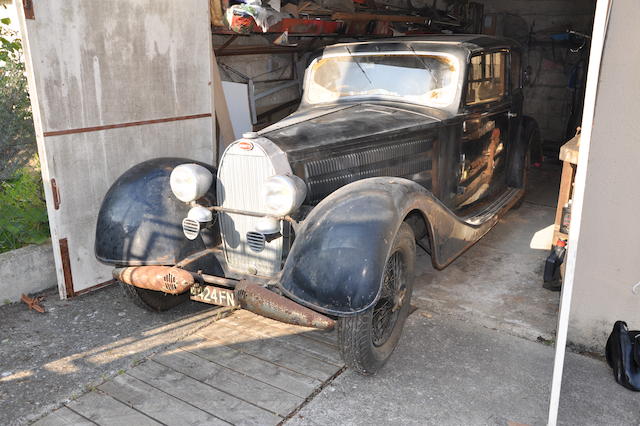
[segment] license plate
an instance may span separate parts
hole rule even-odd
[[[205,303],[218,305],[222,306],[239,307],[239,305],[236,300],[235,293],[231,290],[221,288],[212,286],[205,285],[203,286],[195,286],[191,287],[191,300],[199,301]]]

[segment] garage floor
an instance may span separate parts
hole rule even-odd
[[[545,163],[542,167],[532,169],[529,178],[529,188],[521,209],[509,211],[498,225],[465,253],[441,272],[431,266],[430,257],[423,251],[419,249],[416,272],[417,276],[412,303],[429,312],[452,315],[458,318],[470,320],[477,324],[534,340],[540,337],[546,340],[554,340],[559,302],[559,293],[541,288],[544,262],[549,253],[559,185],[561,165]]]
[[[49,292],[46,316],[30,312],[22,305],[0,306],[0,424],[22,424],[67,404],[44,419],[44,424],[62,424],[71,419],[92,420],[100,424],[129,423],[129,415],[139,419],[164,413],[166,423],[183,423],[170,416],[185,410],[195,412],[193,422],[223,420],[235,423],[276,423],[295,411],[343,369],[334,345],[319,334],[278,324],[256,323],[259,319],[241,311],[216,323],[216,313],[203,304],[187,305],[162,316],[140,311],[121,296],[117,288],[108,288],[70,301],[57,301],[55,292]],[[531,172],[531,189],[521,210],[511,212],[483,239],[444,271],[434,271],[426,254],[419,253],[413,303],[420,309],[411,316],[410,324],[440,320],[454,330],[474,325],[480,336],[483,332],[553,340],[559,295],[541,288],[542,265],[547,254],[544,238],[536,240],[553,221],[559,167],[546,165]],[[438,335],[409,333],[403,340],[401,354],[417,345],[431,345]],[[449,337],[452,345],[462,348],[458,356],[483,344],[454,333]],[[423,363],[418,367],[444,387],[453,373],[442,374]],[[544,413],[548,389],[537,387],[536,420]],[[482,375],[501,377],[501,368],[495,363],[481,367]],[[417,365],[392,362],[389,368],[408,374]],[[550,366],[553,358],[551,347],[532,344],[544,350]],[[505,345],[504,351],[513,351],[521,339],[509,337],[513,342]],[[486,383],[480,381],[472,387],[482,394]],[[601,372],[609,372],[601,361],[594,361]],[[186,371],[178,359],[192,362]],[[187,389],[200,389],[187,398],[184,382]],[[518,355],[523,362],[531,355],[525,352]],[[541,375],[537,380],[546,386],[547,378]],[[214,398],[201,399],[202,394],[218,395]],[[233,414],[234,409],[247,416],[240,418]],[[514,360],[497,358],[508,364]]]
[[[232,424],[277,425],[334,377],[344,369],[335,345],[335,334],[294,327],[260,317],[246,311],[240,311],[201,329],[178,344],[105,382],[39,421],[35,425],[82,424],[114,425],[199,424],[215,425]]]

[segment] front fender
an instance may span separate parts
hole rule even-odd
[[[157,158],[135,165],[118,178],[109,190],[102,203],[98,217],[96,229],[95,254],[98,260],[108,264],[126,266],[149,265],[172,265],[191,254],[202,250],[215,243],[217,230],[203,231],[199,237],[194,240],[188,240],[184,235],[182,229],[182,221],[187,215],[190,206],[178,200],[171,191],[169,180],[172,170],[178,165],[195,161],[181,158]],[[210,202],[215,202],[215,182],[205,196]],[[204,163],[194,162],[207,168],[215,175],[215,168]]]
[[[498,215],[478,225],[471,224],[458,217],[445,206],[430,192],[415,182],[400,178],[379,177],[361,180],[340,188],[316,206],[305,220],[297,235],[284,267],[280,282],[283,293],[295,301],[324,313],[339,316],[348,316],[364,311],[377,302],[381,288],[384,265],[398,228],[409,213],[415,210],[419,211],[425,219],[432,249],[432,261],[435,267],[443,268],[483,235],[497,222]]]

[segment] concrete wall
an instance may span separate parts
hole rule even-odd
[[[567,88],[571,66],[580,59],[581,54],[570,53],[566,48],[554,46],[550,43],[549,35],[553,33],[561,33],[570,28],[576,31],[590,34],[595,8],[595,0],[473,0],[484,4],[485,14],[509,14],[503,35],[517,39],[527,47],[523,63],[531,66],[530,80],[531,84],[525,87],[525,114],[535,117],[540,126],[543,139],[556,142],[556,147],[567,140],[565,136],[567,120],[569,116],[569,105],[572,93]],[[534,40],[543,42],[530,44],[529,32],[532,28]]]
[[[0,303],[19,301],[21,294],[35,293],[56,285],[56,272],[53,251],[51,242],[39,245],[32,245],[0,254]]]
[[[640,329],[640,297],[632,294],[631,287],[640,280],[640,227],[637,222],[640,209],[640,192],[638,188],[638,161],[640,157],[640,121],[636,118],[640,103],[640,86],[637,75],[640,64],[640,45],[636,42],[640,37],[640,10],[635,0],[613,0],[602,60],[588,161],[578,167],[587,167],[582,217],[579,229],[571,229],[571,233],[580,232],[576,256],[574,287],[570,318],[569,341],[599,352],[603,351],[607,336],[616,320],[626,320],[632,329]]]

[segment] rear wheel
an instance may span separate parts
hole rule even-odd
[[[118,283],[126,296],[138,306],[153,312],[162,312],[170,309],[189,300],[189,292],[177,295],[173,295],[153,290],[139,288],[119,281]]]
[[[338,341],[343,360],[348,367],[364,375],[371,375],[377,372],[386,362],[398,343],[409,311],[412,291],[415,260],[415,241],[413,233],[409,225],[403,222],[396,235],[381,278],[382,286],[380,297],[376,304],[365,311],[354,316],[341,318],[338,323]]]

